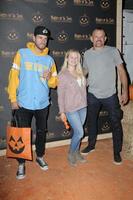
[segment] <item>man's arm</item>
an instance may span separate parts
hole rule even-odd
[[[19,107],[18,103],[17,102],[17,96],[16,98],[17,89],[19,84],[19,80],[20,64],[20,55],[17,51],[17,53],[14,58],[13,64],[9,74],[8,85],[8,92],[9,98],[11,102],[11,108],[14,109],[18,109]]]
[[[87,63],[85,55],[84,54],[83,61],[83,73],[85,77],[88,76],[88,72],[89,74],[88,70]]]
[[[83,75],[86,77],[88,75],[88,71],[87,68],[83,68]]]
[[[120,103],[123,105],[125,105],[127,103],[128,99],[128,81],[126,72],[124,68],[123,64],[121,64],[117,66],[117,68],[120,79],[122,86],[122,91],[120,99]]]
[[[50,70],[50,73],[49,73],[47,78],[48,82],[48,86],[51,88],[56,88],[58,83],[57,72],[56,66],[54,62]]]

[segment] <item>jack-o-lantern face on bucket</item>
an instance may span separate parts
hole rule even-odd
[[[20,137],[16,139],[15,137],[11,136],[9,141],[8,145],[11,151],[16,154],[19,154],[23,152],[25,148],[25,144],[23,142],[22,138]]]

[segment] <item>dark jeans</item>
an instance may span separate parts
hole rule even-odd
[[[123,137],[123,133],[122,128],[121,121],[123,114],[122,109],[121,111],[120,106],[118,98],[116,94],[112,95],[111,97],[102,99],[96,98],[93,94],[89,93],[87,98],[88,102],[88,131],[89,135],[88,140],[89,144],[91,147],[95,147],[98,130],[98,118],[102,105],[108,111],[109,117],[111,123],[112,129],[113,142],[113,146],[114,154],[120,153],[122,149]]]
[[[15,110],[14,114],[17,122],[17,126],[20,127],[31,127],[32,119],[34,117],[35,117],[36,123],[36,142],[35,140],[36,153],[38,157],[42,157],[43,156],[45,151],[46,135],[47,121],[48,111],[48,107],[46,107],[46,108],[38,110],[29,110],[24,108],[20,108],[17,110]],[[23,159],[17,159],[19,163],[23,163],[26,161]]]

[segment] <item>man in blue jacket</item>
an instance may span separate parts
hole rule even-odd
[[[55,63],[52,57],[48,55],[48,51],[47,44],[48,40],[51,39],[50,32],[46,27],[42,26],[37,26],[34,31],[33,42],[27,43],[27,48],[25,48],[18,50],[14,58],[13,64],[10,71],[9,76],[8,92],[11,103],[11,107],[15,112],[15,116],[17,120],[18,127],[31,127],[32,118],[34,117],[36,121],[36,139],[35,143],[36,151],[36,161],[42,170],[47,170],[49,165],[44,161],[43,156],[45,152],[46,133],[46,129],[48,113],[49,103],[50,105],[49,98],[49,87],[56,87],[56,83],[53,85],[51,85],[54,79],[55,81],[57,74]],[[19,164],[16,176],[17,179],[23,179],[25,176],[25,160],[20,158],[18,161]]]

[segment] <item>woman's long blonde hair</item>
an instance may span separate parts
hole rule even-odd
[[[82,68],[81,63],[82,59],[81,61],[81,56],[79,52],[79,51],[72,49],[71,49],[67,51],[65,55],[64,62],[61,68],[61,72],[62,72],[68,68],[68,64],[67,60],[70,54],[72,53],[76,53],[78,57],[78,64],[76,66],[76,70],[75,68],[76,72],[76,75],[81,78],[83,78],[84,77]]]

